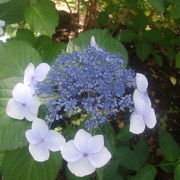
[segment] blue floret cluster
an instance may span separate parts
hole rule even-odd
[[[62,120],[66,116],[71,116],[79,111],[89,115],[88,121],[86,119],[85,125],[88,130],[95,128],[102,124],[106,123],[109,117],[117,114],[118,112],[128,110],[132,111],[133,107],[132,95],[131,91],[135,86],[135,72],[131,69],[125,67],[125,62],[119,54],[112,54],[100,48],[97,48],[89,46],[79,53],[75,51],[69,54],[62,54],[57,58],[48,75],[46,80],[37,85],[36,95],[48,98],[47,106],[48,112],[47,118],[48,122],[52,122],[56,120]]]

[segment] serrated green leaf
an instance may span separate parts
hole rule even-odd
[[[31,31],[27,29],[18,29],[16,33],[16,38],[17,40],[26,41],[33,45],[33,44],[35,41],[35,37],[32,31]]]
[[[123,42],[131,42],[137,39],[137,34],[131,30],[123,30],[122,32],[121,30],[120,36],[120,40]]]
[[[133,180],[154,180],[156,175],[156,168],[155,167],[150,165],[146,165],[145,167],[141,168],[138,172],[132,179]]]
[[[94,36],[98,45],[103,48],[112,53],[121,54],[126,60],[128,59],[128,55],[126,50],[124,46],[117,40],[112,37],[107,31],[108,30],[93,29],[95,30],[90,30],[80,33],[78,37],[69,42],[69,43],[67,47],[67,52],[80,51],[82,50],[89,45],[90,45],[90,40],[92,36]]]
[[[161,129],[160,132],[159,138],[159,142],[160,148],[165,157],[168,161],[174,161],[178,159],[180,152],[179,146],[178,145],[173,138],[171,134],[166,131]]]
[[[12,90],[14,87],[16,83],[21,82],[22,79],[20,78],[8,78],[10,79],[5,79],[0,81],[0,116],[1,114],[0,123],[0,151],[10,150],[27,145],[27,142],[25,136],[25,131],[30,128],[31,124],[31,123],[25,120],[16,120],[11,118],[6,115],[6,108],[8,100],[12,97]]]
[[[165,9],[165,1],[163,0],[149,0],[152,6],[157,9],[160,10],[160,11]]]
[[[34,46],[39,52],[40,53],[43,60],[49,63],[52,62],[54,62],[54,60],[58,55],[64,51],[66,51],[66,44],[65,44],[61,42],[53,42],[48,36],[42,35],[44,36],[40,36],[36,41],[34,45]]]
[[[44,1],[46,2],[38,2],[38,3],[33,5],[26,10],[25,14],[25,18],[27,22],[28,23],[29,23],[32,28],[34,32],[39,33],[41,33],[47,35],[51,37],[55,29],[58,24],[58,15],[56,11],[54,6],[50,2]]]
[[[44,162],[43,163],[34,161],[30,154],[27,147],[22,149],[19,149],[12,151],[7,152],[4,162],[3,167],[3,175],[4,179],[8,180],[12,180],[12,176],[14,180],[21,180],[19,179],[26,180],[55,180],[57,176],[59,170],[61,166],[62,160],[59,152],[53,153],[50,156],[49,160]]]
[[[143,60],[147,59],[150,54],[151,47],[150,44],[149,44],[145,42],[140,42],[137,44],[136,51],[136,52],[138,56],[140,59],[140,60],[145,61]]]
[[[39,53],[32,47],[32,45],[27,42],[23,41],[13,40],[13,41],[0,45],[0,79],[17,76],[22,76],[27,65],[31,62],[36,64],[40,62],[41,60]]]
[[[10,24],[17,23],[23,20],[24,20],[24,13],[25,9],[29,6],[29,0],[12,0],[8,2],[1,4],[0,2],[0,19],[5,21],[7,23],[5,24]]]
[[[179,180],[180,178],[180,164],[178,165],[177,165],[174,171],[174,178],[175,180]]]
[[[178,51],[178,53],[176,55],[176,63],[175,67],[178,68],[180,68],[180,51]]]

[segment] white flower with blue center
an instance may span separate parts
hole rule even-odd
[[[1,36],[4,32],[3,33],[3,28],[5,25],[5,21],[1,20],[0,21],[0,34]]]
[[[24,84],[32,88],[34,88],[34,86],[38,83],[36,82],[40,82],[43,81],[46,77],[50,69],[50,66],[46,63],[42,63],[40,64],[35,68],[33,64],[31,63],[30,63],[25,70],[24,75]]]
[[[40,103],[37,97],[33,96],[32,93],[31,89],[25,85],[21,83],[17,83],[12,92],[13,99],[12,97],[8,102],[6,109],[6,111],[7,115],[15,119],[17,119],[21,120],[25,118],[29,121],[33,121],[37,116]]]
[[[146,78],[143,74],[137,73],[136,76],[136,83],[137,89],[134,91],[133,98],[135,109],[130,118],[130,132],[135,133],[133,134],[138,134],[142,133],[145,129],[145,126],[149,127],[147,128],[152,128],[155,126],[156,122],[156,118],[154,110],[151,106],[151,102],[147,94],[147,92],[148,82]]]
[[[74,140],[69,140],[66,144],[62,146],[61,151],[62,156],[68,163],[68,167],[71,172],[75,175],[81,177],[88,175],[94,172],[96,168],[99,168],[105,165],[111,158],[111,154],[108,150],[104,145],[104,139],[102,135],[96,135],[92,137],[89,133],[82,129],[80,129],[76,134]]]
[[[49,151],[55,152],[61,150],[61,146],[65,143],[65,139],[61,134],[54,130],[49,130],[48,127],[44,121],[40,119],[36,118],[33,122],[32,125],[32,129],[26,131],[25,134],[26,137],[29,143],[30,143],[29,147],[29,151],[32,156],[36,161],[41,162],[48,160],[50,155]]]

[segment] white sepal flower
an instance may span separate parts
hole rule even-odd
[[[149,127],[147,128],[152,128],[155,126],[156,122],[156,118],[154,110],[151,106],[151,102],[147,94],[147,92],[148,82],[146,78],[143,74],[137,73],[136,78],[136,82],[137,88],[134,92],[133,96],[133,100],[135,108],[135,109],[130,118],[130,132],[135,133],[133,134],[138,134],[142,133],[145,129],[145,126]]]
[[[30,144],[29,147],[29,151],[32,156],[36,161],[41,162],[48,160],[50,155],[49,151],[54,151],[52,152],[60,151],[61,147],[65,142],[65,139],[61,134],[54,130],[49,130],[48,127],[44,121],[40,119],[36,118],[33,122],[32,125],[32,129],[26,131],[25,134],[25,135],[27,139]]]
[[[37,82],[39,82],[43,81],[46,77],[50,69],[50,66],[46,63],[42,63],[40,64],[35,68],[33,64],[31,63],[30,63],[25,70],[24,75],[24,84],[32,88],[36,85]]]
[[[3,28],[5,25],[5,21],[1,20],[0,21],[0,34],[1,36],[4,32],[3,33]]]
[[[62,156],[68,163],[68,167],[71,172],[77,176],[82,177],[90,174],[94,172],[96,168],[99,168],[105,165],[111,158],[111,154],[108,150],[104,145],[104,139],[102,135],[97,135],[92,137],[89,133],[82,129],[80,129],[76,134],[74,140],[69,140],[66,144],[62,146],[61,151]]]
[[[96,48],[96,50],[101,51],[102,51],[102,50],[96,42],[95,38],[96,37],[92,36],[90,42],[90,46]]]
[[[8,102],[6,109],[6,111],[7,115],[13,118],[21,120],[25,118],[29,121],[33,121],[33,119],[37,117],[38,111],[38,109],[40,105],[38,98],[33,96],[32,93],[31,89],[25,85],[21,83],[17,83],[12,92],[13,99],[12,97]]]

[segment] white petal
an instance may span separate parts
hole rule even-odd
[[[145,116],[144,121],[145,119],[145,124],[146,124],[148,128],[153,128],[155,126],[156,122],[156,118],[155,113],[153,108],[149,108],[149,112],[148,110],[147,113]]]
[[[98,48],[98,45],[97,44],[94,36],[92,36],[90,42],[91,47],[93,47]]]
[[[6,109],[6,114],[12,118],[18,119],[20,120],[24,119],[25,115],[24,108],[21,104],[17,103],[12,97],[8,102]]]
[[[59,133],[54,130],[50,130],[46,136],[45,136],[44,140],[49,150],[54,151],[52,152],[59,151],[60,151],[61,147],[61,146],[65,144],[65,138]]]
[[[95,170],[96,169],[92,166],[87,158],[81,158],[81,159],[75,162],[68,162],[68,167],[71,172],[76,176],[81,177],[86,176],[92,174]]]
[[[87,149],[86,146],[87,148],[87,143],[90,138],[92,138],[92,137],[89,133],[82,129],[80,129],[76,134],[74,140],[74,144],[77,149],[82,152],[85,153]]]
[[[28,86],[30,86],[32,84],[34,75],[35,68],[33,64],[31,62],[27,67],[24,72],[24,84]]]
[[[64,159],[69,162],[74,162],[78,160],[83,157],[83,154],[79,151],[78,151],[74,145],[74,142],[75,141],[71,140],[69,141],[63,145],[61,147],[61,152],[63,159]]]
[[[3,29],[4,28],[0,27],[0,35],[4,34],[3,33]]]
[[[147,106],[151,107],[151,101],[147,94],[147,92],[144,96],[144,100],[145,100]]]
[[[111,158],[112,157],[111,154],[105,146],[102,151],[98,153],[94,153],[89,155],[88,158],[90,162],[94,167],[99,168],[105,165]]]
[[[30,121],[34,121],[37,117],[37,115],[33,114],[29,111],[30,110],[26,108],[25,111],[26,112],[25,115],[26,120]]]
[[[42,138],[45,137],[47,135],[49,130],[48,131],[48,127],[46,123],[44,123],[46,122],[38,118],[37,118],[35,119],[34,120],[32,124],[32,129],[38,132],[41,138],[42,136]]]
[[[42,63],[38,65],[35,71],[34,78],[35,76],[35,80],[41,82],[39,81],[43,81],[46,77],[50,69],[50,66],[46,63]]]
[[[90,139],[89,140],[87,144],[87,152],[90,153],[97,153],[101,151],[102,151],[102,150],[104,146],[104,139],[102,135],[97,135],[95,136]]]
[[[38,131],[37,131],[33,129],[29,129],[31,130],[27,130],[25,133],[26,138],[30,144],[36,144],[40,143],[41,139],[40,135],[39,135]]]
[[[36,116],[37,116],[39,107],[40,105],[40,101],[37,99],[39,98],[33,97],[29,99],[29,102],[27,102],[27,106],[30,112]]]
[[[147,89],[148,85],[148,83],[147,79],[143,74],[137,73],[136,74],[136,82],[137,88],[140,92],[145,93]]]
[[[134,114],[133,112],[130,118],[130,130],[129,128],[130,132],[131,132],[135,134],[139,134],[143,132],[145,128],[145,123],[143,118],[144,117],[140,115],[134,112]]]
[[[32,98],[32,93],[30,88],[25,85],[21,83],[18,83],[13,90],[12,95],[13,93],[13,97],[17,102],[21,103],[25,103],[26,104],[29,100],[30,99]]]
[[[3,27],[5,26],[5,21],[1,20],[0,21],[0,26]]]
[[[49,151],[45,144],[44,143],[40,143],[35,145],[34,144],[30,144],[29,147],[29,151],[32,156],[34,159],[35,160],[39,162],[41,162],[45,161],[49,159]]]

